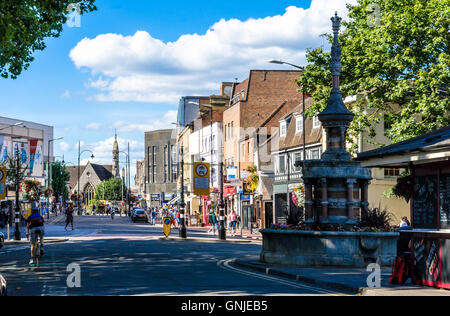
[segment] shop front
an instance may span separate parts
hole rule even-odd
[[[409,250],[412,254],[411,276],[415,284],[450,289],[450,127],[449,127],[397,144],[373,151],[360,154],[358,157],[363,165],[384,168],[406,168],[410,173],[399,179],[396,191],[402,194],[405,199],[411,201],[411,230],[402,232],[410,241]]]

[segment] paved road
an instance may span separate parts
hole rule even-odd
[[[233,258],[259,254],[261,247],[260,242],[239,240],[227,242],[219,242],[210,235],[200,232],[189,231],[189,236],[197,238],[193,241],[163,240],[161,227],[153,227],[146,224],[134,224],[127,218],[116,217],[113,223],[109,217],[76,217],[76,231],[65,232],[63,222],[47,225],[48,236],[69,238],[69,242],[46,245],[46,253],[40,268],[33,268],[28,266],[29,252],[27,245],[8,245],[0,251],[0,271],[8,282],[10,295],[172,295],[205,295],[209,296],[222,295],[250,295],[254,296],[271,295],[336,295],[332,291],[276,277],[269,276],[241,269],[233,265]],[[74,270],[67,271],[67,267],[73,263],[79,266],[81,271],[81,287],[72,288],[67,286],[67,280],[76,281],[71,274]]]

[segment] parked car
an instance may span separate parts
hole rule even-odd
[[[0,232],[0,249],[3,248],[5,240],[3,233]]]
[[[136,209],[133,211],[132,218],[133,223],[139,222],[144,222],[149,223],[149,219],[147,213],[142,209]]]
[[[0,296],[7,296],[7,283],[6,281],[0,273]]]

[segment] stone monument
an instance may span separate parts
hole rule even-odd
[[[358,224],[356,220],[360,210],[367,211],[368,207],[368,188],[369,182],[372,178],[370,169],[362,168],[359,162],[355,161],[346,149],[346,137],[347,131],[355,115],[346,108],[340,89],[340,75],[342,70],[341,57],[341,48],[338,36],[342,19],[336,14],[332,19],[334,37],[331,54],[332,60],[330,69],[333,77],[333,86],[327,107],[318,116],[326,133],[327,147],[320,160],[310,160],[304,162],[303,175],[305,186],[306,201],[305,206],[307,223],[311,224],[315,223],[324,226],[351,226]]]

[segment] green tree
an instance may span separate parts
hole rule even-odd
[[[96,10],[94,3],[95,0],[83,0],[79,1],[69,0],[6,0],[0,2],[0,75],[5,78],[11,77],[15,79],[20,75],[23,70],[26,70],[34,59],[33,54],[36,50],[43,50],[46,48],[45,39],[49,37],[59,37],[67,20],[68,12],[68,8],[72,8],[82,14]]]
[[[122,191],[125,197],[127,190],[124,184],[120,178],[113,178],[104,181],[97,186],[94,198],[97,201],[101,200],[114,201],[118,201],[122,200]]]
[[[69,192],[67,186],[67,182],[70,181],[70,173],[66,171],[66,167],[60,162],[58,161],[53,164],[52,165],[52,179],[51,186],[53,190],[53,194],[58,200],[62,195],[66,201],[69,197]]]
[[[339,38],[342,48],[342,59],[341,90],[344,96],[358,96],[358,100],[350,110],[357,114],[349,130],[348,141],[353,142],[361,131],[368,130],[372,142],[375,135],[374,123],[379,123],[384,117],[387,128],[385,135],[395,143],[419,135],[450,125],[450,105],[448,97],[448,88],[450,84],[449,26],[450,22],[450,0],[358,0],[358,5],[349,6],[349,21],[343,23],[344,29]],[[306,113],[312,118],[325,108],[330,94],[332,78],[329,68],[332,56],[321,48],[307,50],[308,64],[298,83],[308,93],[312,94],[313,103]],[[331,35],[326,35],[331,43]],[[380,16],[376,16],[379,7]]]

